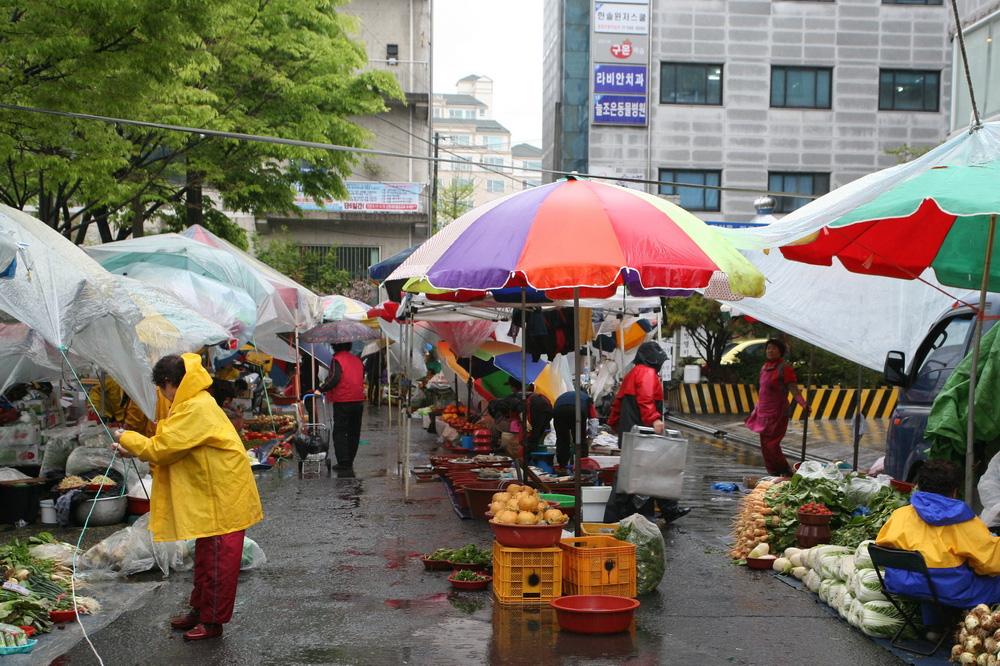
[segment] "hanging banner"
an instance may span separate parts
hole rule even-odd
[[[598,33],[594,33],[591,40],[592,46],[592,62],[647,64],[648,59],[648,36],[638,35],[629,36]]]
[[[649,26],[649,11],[648,2],[631,2],[594,2],[594,32],[601,33],[617,33],[641,35],[647,35]]]
[[[593,92],[598,93],[605,93],[639,95],[645,96],[647,92],[647,69],[645,65],[594,64],[594,83]]]
[[[421,202],[420,197],[424,186],[420,183],[403,182],[393,183],[355,181],[345,183],[348,193],[348,199],[343,201],[326,199],[319,203],[302,193],[301,189],[297,187],[295,203],[298,208],[309,211],[380,213],[414,213],[421,212]]]
[[[647,122],[647,103],[645,97],[613,94],[595,94],[593,108],[593,124],[644,126]]]

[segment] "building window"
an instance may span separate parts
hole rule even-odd
[[[324,264],[332,263],[336,269],[348,271],[353,278],[366,278],[368,266],[380,262],[380,248],[372,246],[324,246],[309,245],[300,247],[300,251],[303,255],[308,254],[318,255]],[[317,274],[311,275],[307,269],[306,281],[317,281],[321,276]],[[312,273],[316,273],[319,267],[313,267]]]
[[[1000,10],[988,16],[965,32],[965,41],[968,57],[968,64],[979,109],[983,118],[989,118],[1000,114]],[[952,81],[951,88],[954,106],[951,115],[951,126],[953,130],[967,128],[971,120],[972,110],[969,92],[958,44],[954,42],[951,61]]]
[[[451,135],[446,138],[449,143],[453,145],[460,145],[467,146],[472,145],[471,139],[470,135],[464,134],[460,134],[458,135]]]
[[[529,169],[542,170],[542,160],[526,160],[523,164],[523,169]]]
[[[498,157],[483,157],[481,161],[482,164],[492,167],[495,170],[501,170],[504,166],[504,162],[502,158]]]
[[[829,192],[830,178],[829,173],[810,173],[768,172],[768,189],[772,192],[784,192],[820,195]],[[775,213],[788,213],[808,203],[810,199],[798,197],[785,197],[777,196],[776,200]]]
[[[487,191],[491,193],[503,193],[505,190],[505,184],[503,180],[489,179],[491,180],[487,180]]]
[[[891,5],[942,5],[944,0],[882,0],[882,4]]]
[[[789,108],[810,108],[827,109],[831,108],[831,96],[832,68],[786,66],[772,66],[771,75],[771,106]]]
[[[898,110],[936,112],[939,110],[939,89],[940,75],[937,71],[891,70],[882,69],[880,73],[879,92],[879,110]]]
[[[493,150],[503,150],[506,148],[504,136],[486,135],[480,135],[481,145]]]
[[[722,65],[685,63],[661,63],[660,92],[660,104],[722,105]]]
[[[475,182],[470,178],[453,178],[451,182],[454,188],[460,188],[473,187]]]
[[[681,207],[693,211],[720,211],[720,191],[716,189],[708,189],[704,187],[687,187],[675,185],[660,184],[658,192],[663,195],[679,195]],[[659,181],[669,183],[679,183],[700,186],[713,186],[717,187],[721,185],[721,171],[715,170],[691,170],[659,169]]]
[[[537,187],[541,185],[541,179],[529,179],[522,181],[522,189],[525,190],[533,187]]]

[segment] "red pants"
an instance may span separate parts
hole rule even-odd
[[[229,622],[233,613],[244,542],[244,531],[197,539],[195,547],[194,585],[189,604],[199,615],[199,622],[210,624],[224,624]]]
[[[787,430],[788,420],[783,418],[778,420],[770,427],[760,434],[761,453],[768,473],[775,476],[790,475],[791,469],[787,460],[781,448],[781,444]]]

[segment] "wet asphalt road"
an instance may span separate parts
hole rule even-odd
[[[744,474],[760,473],[761,461],[755,451],[739,445],[692,436],[685,485],[686,503],[695,508],[690,515],[665,531],[667,559],[665,578],[655,593],[643,597],[631,632],[606,638],[559,633],[552,610],[494,605],[489,593],[451,593],[444,573],[425,572],[417,556],[440,547],[455,547],[473,542],[488,548],[492,538],[485,523],[458,519],[438,482],[414,485],[413,501],[404,505],[396,468],[396,439],[388,429],[384,412],[366,417],[363,445],[357,463],[357,478],[301,479],[274,470],[259,478],[267,519],[248,533],[263,546],[269,560],[264,570],[242,574],[234,619],[221,640],[188,645],[166,626],[169,617],[184,607],[191,574],[173,574],[166,585],[144,598],[145,605],[122,616],[92,638],[106,664],[568,664],[811,664],[891,664],[900,662],[856,631],[826,614],[811,596],[786,586],[767,574],[729,564],[724,540],[737,498],[710,490],[713,481],[739,481]],[[84,643],[57,662],[64,665],[97,663]],[[421,458],[434,449],[434,440],[414,423],[414,451]]]

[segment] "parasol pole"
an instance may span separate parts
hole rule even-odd
[[[582,500],[581,477],[582,438],[581,427],[581,366],[582,358],[579,351],[580,312],[579,297],[579,287],[574,287],[574,341],[575,345],[574,354],[574,407],[575,411],[574,434],[574,486],[576,526],[576,536],[582,536]]]
[[[857,387],[855,398],[854,432],[853,443],[853,470],[857,473],[859,458],[859,451],[861,435],[861,420],[863,416],[861,412],[862,405],[861,402],[862,380],[862,368],[859,364],[858,370]]]
[[[965,457],[965,493],[964,498],[967,503],[972,503],[974,484],[974,429],[975,395],[978,365],[981,347],[982,330],[986,305],[986,295],[988,290],[992,256],[996,227],[996,215],[992,214],[990,218],[984,261],[984,267],[982,276],[976,320],[970,373],[967,422],[967,437]]]
[[[410,453],[411,441],[412,419],[410,415],[412,389],[409,389],[407,393],[406,412],[404,416],[406,417],[406,429],[404,449],[403,475],[404,483],[404,502],[410,501]],[[407,371],[408,375],[412,372],[413,360],[414,326],[411,318],[411,323],[409,327],[409,367]]]
[[[803,414],[804,418],[801,449],[800,462],[804,462],[806,458],[808,427],[810,414],[804,409]],[[807,407],[811,404],[810,399],[810,392],[812,387],[813,373],[813,356],[814,348],[810,347],[809,372],[807,376],[807,383],[805,391],[805,399]]]
[[[526,332],[527,328],[526,301],[526,287],[521,287],[521,330],[520,332],[521,340],[521,430],[520,435],[523,443],[527,436],[526,401],[526,386],[527,382],[526,357]],[[527,478],[527,456],[526,451],[523,451],[522,462],[525,474],[523,478]]]

